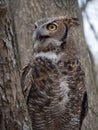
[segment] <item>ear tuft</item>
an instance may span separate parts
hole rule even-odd
[[[80,19],[76,18],[70,17],[72,18],[65,18],[65,21],[64,21],[68,26],[69,27],[76,26],[80,25],[79,20]]]

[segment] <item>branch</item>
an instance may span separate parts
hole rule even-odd
[[[98,41],[98,37],[93,25],[90,21],[89,17],[86,11],[85,12],[86,17],[91,29],[92,29],[93,32],[97,41]]]
[[[93,1],[91,0],[86,0],[85,4],[82,0],[82,4],[81,11],[85,11],[86,8],[89,2]]]

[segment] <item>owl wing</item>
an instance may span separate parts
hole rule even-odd
[[[26,99],[26,101],[30,90],[33,83],[32,69],[33,68],[29,65],[28,65],[24,67],[22,71],[21,82],[22,90],[24,95]]]
[[[21,82],[22,90],[24,95],[26,99],[26,102],[30,93],[28,92],[33,91],[35,90],[32,90],[36,87],[34,86],[38,86],[38,88],[41,88],[39,89],[46,87],[44,88],[48,90],[45,91],[48,91],[49,86],[51,89],[51,83],[53,87],[54,84],[58,84],[56,83],[57,81],[56,82],[57,77],[59,80],[59,77],[58,70],[56,69],[54,64],[52,64],[51,60],[44,59],[38,58],[37,60],[32,63],[31,63],[24,67],[22,71]],[[54,78],[55,80],[55,81],[53,80]],[[54,75],[55,72],[55,77]]]

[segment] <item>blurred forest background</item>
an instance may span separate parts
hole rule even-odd
[[[80,26],[75,31],[75,40],[77,44],[77,47],[80,53],[79,55],[83,65],[84,70],[86,75],[85,80],[86,78],[86,84],[88,95],[89,107],[89,111],[87,116],[83,124],[82,130],[98,130],[98,25],[97,27],[98,19],[98,0],[0,0],[0,57],[0,130],[13,130],[13,128],[16,130],[32,130],[30,121],[26,105],[25,100],[22,93],[20,79],[21,81],[21,70],[29,61],[32,54],[32,37],[34,22],[41,18],[46,17],[65,15],[66,16],[78,17],[80,21]]]
[[[98,11],[98,5],[97,7],[98,3],[98,0],[78,0],[79,6],[81,8],[83,19],[84,33],[87,45],[89,49],[92,54],[93,57],[92,57],[94,61],[95,65],[94,67],[96,75],[97,85],[98,88],[98,25],[97,27],[98,21],[98,14],[97,9]]]

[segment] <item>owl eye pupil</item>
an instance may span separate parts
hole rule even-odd
[[[54,27],[52,24],[51,28],[53,29]]]

